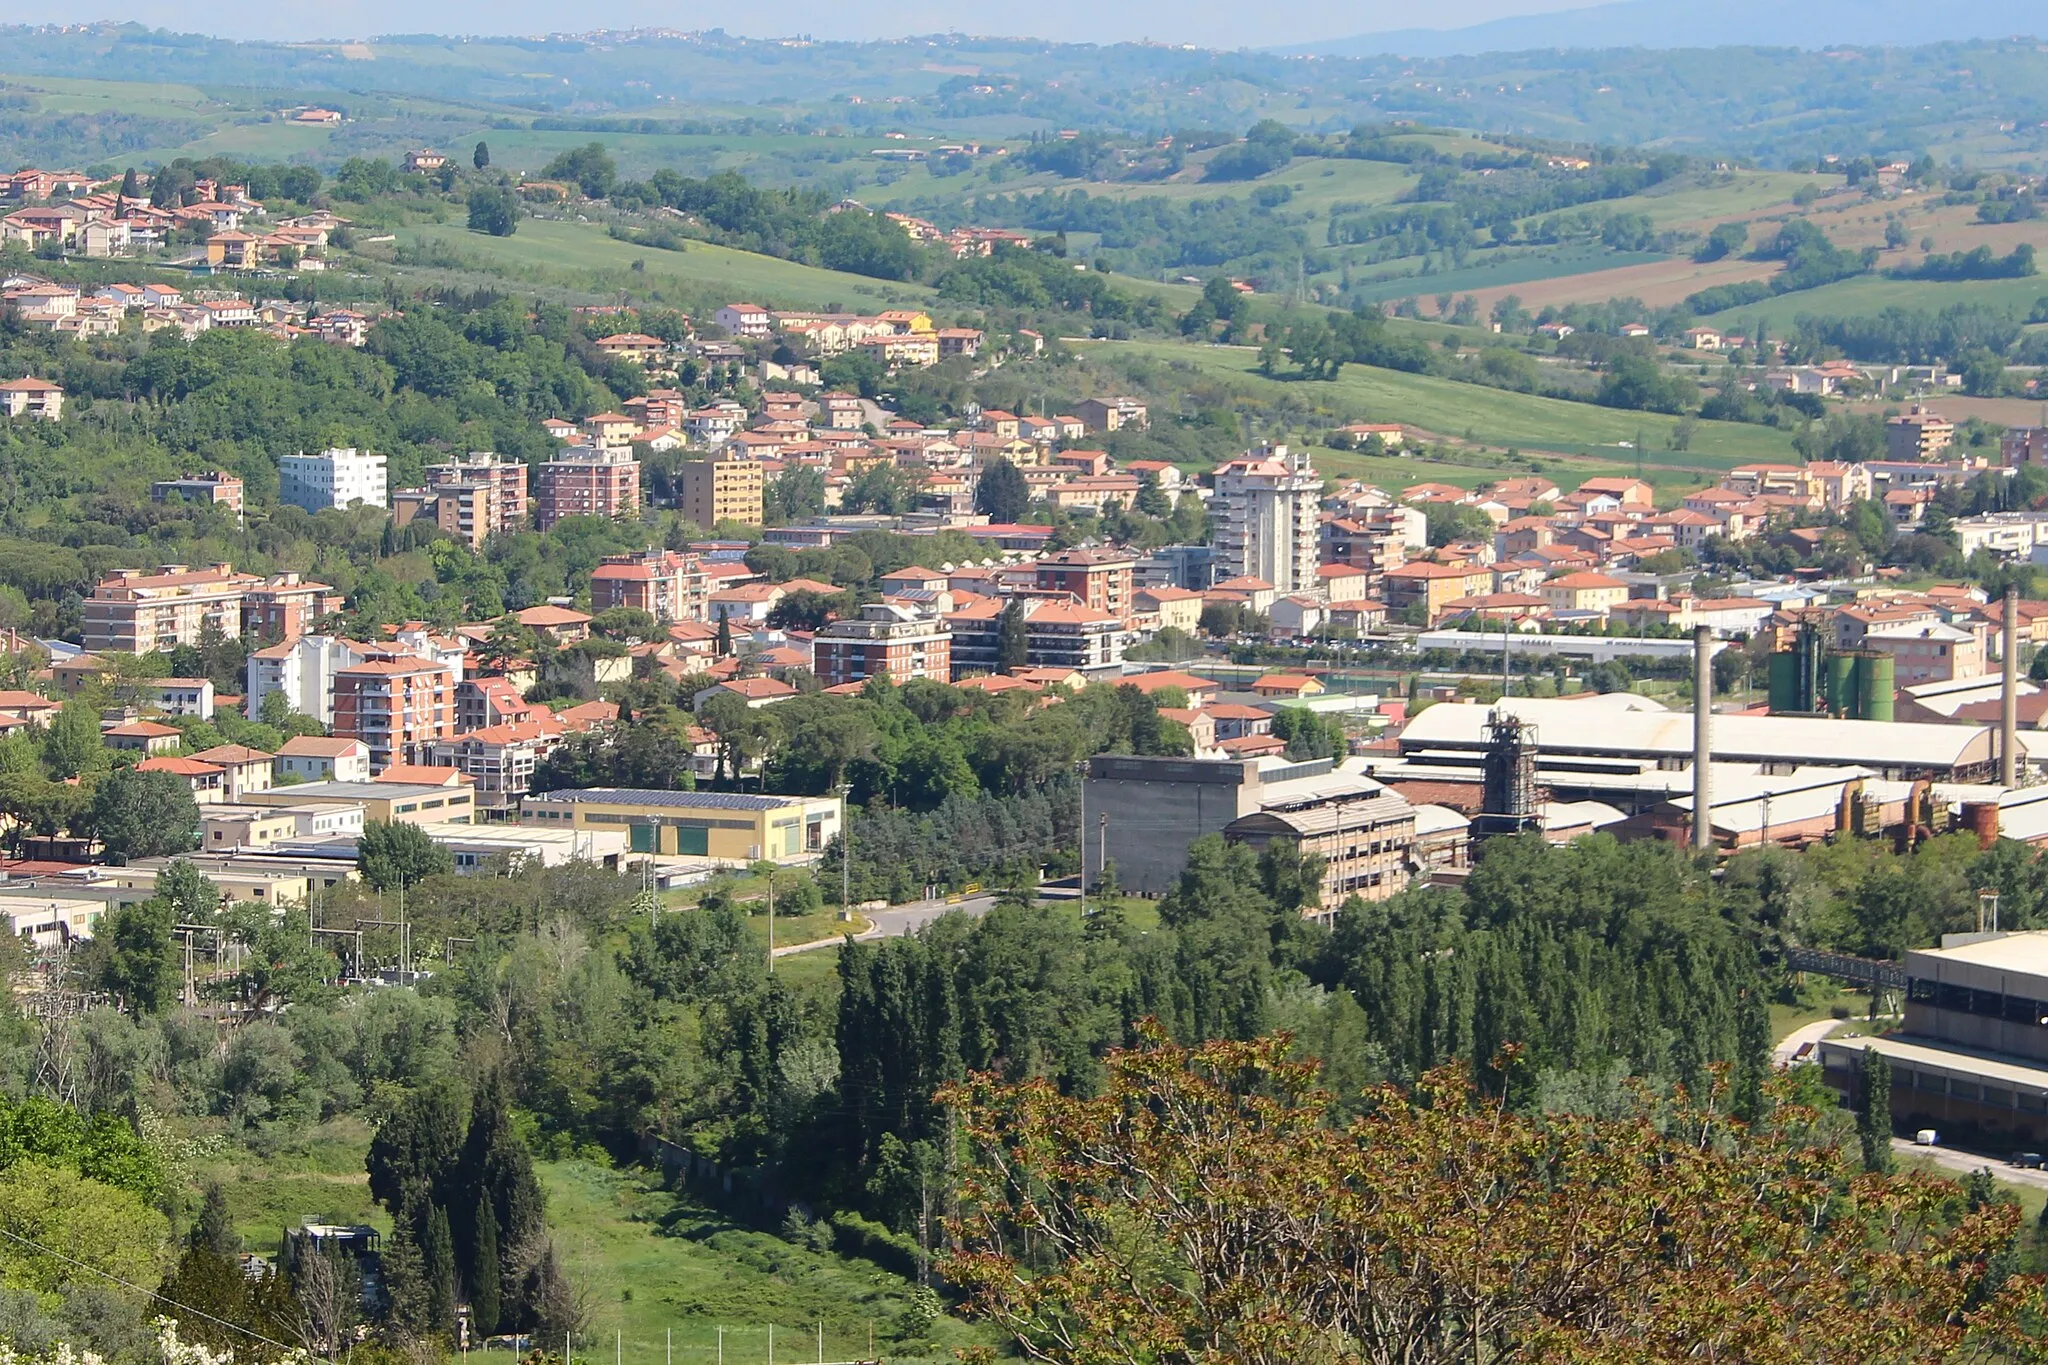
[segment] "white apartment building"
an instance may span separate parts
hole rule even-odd
[[[301,454],[286,456],[280,460],[280,501],[312,511],[356,505],[388,507],[386,457],[382,455],[349,448],[331,448],[313,455]]]
[[[352,643],[338,637],[307,635],[251,652],[246,667],[246,714],[259,716],[264,698],[271,691],[282,691],[292,711],[331,726],[333,719],[334,674],[366,658]]]
[[[1250,575],[1272,584],[1280,595],[1313,591],[1318,586],[1319,544],[1318,513],[1323,485],[1306,452],[1292,452],[1284,445],[1266,445],[1219,467],[1215,474],[1215,495],[1211,505],[1218,580]]]

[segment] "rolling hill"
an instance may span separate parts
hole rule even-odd
[[[1514,16],[1453,29],[1406,29],[1290,46],[1278,51],[1354,57],[1394,54],[1412,57],[1442,57],[1558,49],[1670,49],[1748,46],[1823,48],[1843,43],[1869,47],[1972,41],[2048,31],[2039,11],[2023,11],[2004,0],[1954,0],[1938,6],[1907,0],[1818,0],[1791,8],[1761,0],[1737,0],[1714,6],[1676,6],[1668,0],[1619,0],[1615,3],[1542,14]]]

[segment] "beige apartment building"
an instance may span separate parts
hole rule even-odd
[[[763,519],[765,472],[761,464],[734,454],[721,454],[706,460],[685,462],[679,466],[680,509],[685,518],[708,530],[722,520],[747,525],[759,525]]]
[[[228,638],[241,634],[244,597],[250,587],[262,581],[256,576],[237,572],[226,562],[195,570],[184,565],[166,565],[153,575],[140,570],[121,570],[98,584],[84,603],[84,647],[90,652],[144,653],[168,650],[180,644],[197,645],[208,623]]]

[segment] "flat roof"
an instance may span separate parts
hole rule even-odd
[[[1953,947],[1913,950],[1913,956],[1933,957],[1942,961],[2026,974],[2048,976],[2048,929],[2008,933]]]
[[[1981,726],[1777,716],[1717,714],[1712,718],[1712,745],[1717,757],[1867,766],[1880,770],[1903,767],[1953,767],[1989,760],[1988,730]],[[1689,758],[1693,750],[1693,717],[1690,711],[1641,711],[1582,701],[1517,698],[1494,704],[1438,703],[1412,719],[1399,737],[1402,753],[1437,746],[1484,749],[1489,715],[1503,709],[1535,725],[1538,753],[1566,751],[1637,754]]]
[[[1822,1049],[1837,1048],[1859,1055],[1865,1047],[1874,1048],[1888,1060],[1912,1067],[1951,1072],[2016,1087],[2048,1092],[2048,1067],[2019,1064],[2006,1057],[1932,1045],[1931,1041],[1906,1041],[1895,1036],[1849,1036],[1823,1039]]]
[[[712,809],[761,811],[834,798],[646,789],[586,788],[582,789],[563,789],[529,795],[524,799],[531,801],[676,807],[690,809]]]
[[[472,789],[466,785],[452,786],[375,782],[329,781],[270,788],[270,792],[289,793],[294,799],[294,804],[337,800],[350,801],[397,800],[415,796],[463,794],[468,795]]]

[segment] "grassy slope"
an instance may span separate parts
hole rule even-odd
[[[347,1117],[320,1126],[301,1150],[262,1158],[234,1149],[217,1159],[195,1163],[193,1174],[198,1185],[218,1179],[226,1192],[233,1222],[247,1249],[268,1255],[276,1253],[282,1229],[310,1219],[341,1223],[365,1223],[388,1229],[390,1219],[371,1201],[363,1162],[372,1133],[369,1124]]]
[[[1793,455],[1789,435],[1773,429],[1730,423],[1700,422],[1688,453],[1655,449],[1669,433],[1674,419],[1491,389],[1450,380],[1348,365],[1337,381],[1292,382],[1263,379],[1254,372],[1256,353],[1250,349],[1169,343],[1087,343],[1087,354],[1133,353],[1167,363],[1182,362],[1214,375],[1227,375],[1263,398],[1287,396],[1376,420],[1397,421],[1452,438],[1465,437],[1481,445],[1592,455],[1610,464],[1633,460],[1633,452],[1597,448],[1634,440],[1640,431],[1650,438],[1645,464],[1696,481],[1751,460],[1787,460]]]
[[[1874,314],[1891,307],[1936,311],[1958,303],[1985,304],[2025,317],[2037,299],[2048,294],[2048,277],[2005,280],[1948,282],[1897,280],[1874,276],[1851,279],[1817,289],[1783,295],[1759,304],[1728,310],[1709,320],[1729,327],[1761,318],[1781,337],[1792,328],[1800,315],[1837,316]]]
[[[944,1319],[927,1345],[896,1339],[894,1321],[908,1299],[906,1281],[863,1260],[814,1252],[736,1224],[686,1195],[669,1194],[646,1175],[611,1171],[581,1161],[541,1165],[558,1246],[571,1279],[589,1296],[590,1316],[583,1338],[592,1360],[614,1354],[643,1364],[666,1360],[671,1330],[675,1362],[715,1361],[720,1328],[732,1360],[766,1361],[769,1326],[775,1327],[775,1361],[794,1362],[818,1359],[817,1327],[822,1321],[824,1360],[866,1359],[871,1326],[877,1351],[893,1361],[952,1359],[952,1348],[987,1339],[962,1324]]]
[[[772,306],[807,308],[837,302],[852,308],[878,308],[930,302],[932,294],[921,286],[884,282],[693,241],[681,252],[638,246],[610,238],[600,225],[551,220],[526,219],[511,238],[490,238],[455,224],[428,224],[406,230],[400,237],[444,244],[513,278],[545,283],[576,284],[626,276],[635,260],[645,261],[645,271],[628,277],[641,284],[665,280],[722,289],[733,297]]]

